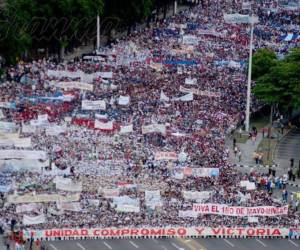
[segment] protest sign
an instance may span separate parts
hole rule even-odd
[[[248,207],[234,206],[230,206],[223,204],[206,204],[197,203],[193,204],[193,211],[197,212],[200,214],[213,214],[227,216],[278,216],[287,215],[288,213],[288,205],[280,207],[268,206]]]
[[[158,151],[160,152],[156,152],[155,155],[155,160],[174,160],[174,161],[178,159],[178,156],[176,152],[168,152]]]
[[[82,100],[82,110],[106,110],[106,102],[103,100],[89,101],[91,100]]]
[[[143,125],[142,128],[142,133],[144,134],[153,133],[158,132],[156,133],[166,134],[166,125],[164,124],[152,124],[150,125]]]
[[[35,194],[37,195],[32,194],[18,195],[10,195],[7,197],[7,201],[10,203],[14,204],[25,203],[33,203],[52,202],[69,202],[78,201],[80,198],[80,194],[76,193],[77,194],[70,194],[66,196],[65,195],[55,194]]]
[[[103,122],[96,120],[95,119],[95,123],[94,127],[97,129],[106,130],[113,130],[113,122],[111,121],[107,122]]]

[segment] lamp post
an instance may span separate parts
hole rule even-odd
[[[247,93],[246,108],[246,112],[245,129],[248,133],[250,129],[250,114],[251,96],[251,83],[252,65],[252,59],[253,41],[253,31],[254,27],[253,16],[251,15],[250,19],[251,24],[250,39],[250,46],[249,57],[248,74]]]
[[[96,51],[99,51],[100,47],[100,17],[98,13],[97,18],[97,40]]]

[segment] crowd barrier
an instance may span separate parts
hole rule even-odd
[[[35,230],[25,230],[21,233],[24,239],[36,239],[49,241],[58,240],[73,240],[96,239],[113,239],[136,238],[173,238],[177,237],[182,238],[197,238],[201,237],[206,238],[253,238],[293,238],[300,239],[300,228],[288,228],[266,227],[238,227],[234,228],[224,227],[215,228],[205,227],[159,227],[155,228],[151,227],[144,227],[142,228],[99,228],[89,229],[85,228],[69,229],[57,229]]]

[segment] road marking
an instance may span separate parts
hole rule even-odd
[[[155,238],[151,239],[156,243],[158,244],[159,243]]]
[[[186,239],[185,242],[190,242],[191,240],[190,239]]]
[[[207,249],[204,245],[197,241],[193,239],[185,239],[185,240],[181,238],[179,238],[175,239],[184,245],[187,246],[188,249],[193,250],[207,250]]]
[[[167,250],[169,249],[163,245],[160,245],[162,249]]]
[[[77,243],[76,242],[77,246],[83,250],[87,250],[78,242]]]
[[[267,247],[265,243],[258,239],[256,239],[256,241],[265,247]]]
[[[136,248],[139,248],[139,246],[133,242],[131,241],[128,242]]]
[[[296,247],[300,246],[299,245],[293,241],[289,239],[288,241]]]
[[[185,250],[185,249],[180,247],[174,243],[171,244],[177,249],[180,250]]]
[[[59,250],[52,244],[50,244],[50,248],[51,247],[55,250]]]
[[[103,244],[110,249],[112,249],[112,248],[107,242],[103,241]]]
[[[234,247],[234,244],[229,241],[226,239],[224,239],[225,242],[232,247]]]

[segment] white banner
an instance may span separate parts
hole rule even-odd
[[[190,85],[197,85],[197,79],[195,78],[186,78],[185,80],[185,84]]]
[[[82,110],[106,110],[106,102],[103,100],[89,101],[91,100],[82,100]]]
[[[178,217],[179,216],[181,218],[186,218],[190,217],[192,218],[196,218],[198,217],[198,213],[197,212],[190,210],[186,210],[188,211],[179,211]]]
[[[114,209],[118,212],[123,212],[127,213],[128,212],[139,213],[140,211],[140,207],[132,204],[118,204],[116,209]]]
[[[104,197],[105,198],[107,199],[117,197],[120,195],[120,190],[118,189],[105,189],[99,188],[99,193],[103,193],[102,194]]]
[[[113,130],[113,122],[111,121],[105,123],[97,120],[95,120],[95,124],[94,127],[98,129],[107,130]]]
[[[196,203],[194,204],[193,205],[193,211],[194,211],[200,214],[213,214],[227,216],[251,216],[249,217],[256,216],[278,216],[287,215],[288,213],[288,205],[280,207],[268,206],[247,207],[235,206],[230,206],[223,204],[206,204]]]
[[[95,74],[95,75],[102,78],[109,79],[113,78],[113,72],[98,72],[96,73]]]
[[[33,217],[26,215],[23,216],[23,224],[26,225],[33,225],[45,223],[45,218],[44,214],[40,214],[42,215],[35,216]]]
[[[0,139],[0,146],[3,147],[16,147],[27,148],[32,146],[31,142],[31,138],[30,137],[28,138],[18,138],[4,139]]]
[[[36,133],[37,127],[35,126],[33,126],[29,124],[28,125],[23,123],[22,126],[22,133]]]
[[[193,168],[192,171],[192,175],[196,177],[214,177],[219,176],[219,168]]]
[[[198,41],[199,43],[198,37],[191,35],[187,35],[183,36],[182,40],[183,44],[194,45],[198,45]]]
[[[38,159],[42,160],[46,160],[48,158],[47,156],[47,152],[43,151],[25,150],[0,150],[0,159],[34,159],[38,160]]]
[[[58,88],[69,89],[78,89],[82,90],[93,91],[93,86],[92,84],[84,83],[76,81],[65,82],[63,81],[58,82],[56,81],[52,81],[51,84],[56,87]]]
[[[189,93],[181,97],[173,99],[176,101],[192,101],[194,97],[193,98],[193,93]]]
[[[142,126],[142,133],[144,134],[153,133],[158,132],[156,133],[166,134],[166,125],[164,124],[152,124],[150,125]]]
[[[163,205],[162,200],[161,202],[161,198],[160,191],[158,190],[153,191],[147,190],[145,190],[145,202],[147,207],[152,207],[150,208],[155,209],[155,207],[162,207]]]
[[[237,14],[224,14],[224,17],[225,23],[238,24],[245,23],[249,23],[253,22],[254,23],[258,23],[259,21],[257,16],[252,16],[252,17],[248,15],[244,15],[236,13]]]
[[[80,182],[75,183],[69,178],[65,178],[57,176],[56,176],[54,180],[54,181],[56,185],[56,189],[71,192],[81,192],[82,190],[82,183]]]
[[[200,191],[202,192],[194,191],[182,191],[184,199],[189,200],[196,200],[209,199],[210,197],[211,192],[209,191]]]
[[[1,132],[5,132],[8,133],[13,132],[17,129],[17,125],[13,122],[8,122],[0,121],[0,130]]]
[[[35,172],[39,172],[39,173],[43,170],[41,169],[49,166],[49,160],[42,162],[40,160],[34,159],[19,159],[21,160],[15,159],[12,159],[8,160],[0,160],[0,166],[7,171],[15,172],[24,171]]]
[[[60,125],[50,124],[49,125],[46,129],[46,135],[55,136],[56,136],[60,134],[65,133],[67,130],[67,128],[65,124],[64,125]]]
[[[20,213],[33,212],[33,211],[37,212],[40,208],[40,206],[36,203],[31,203],[33,204],[29,204],[17,205],[16,208],[16,213]]]
[[[35,194],[17,195],[8,195],[7,200],[8,203],[16,204],[23,203],[33,203],[52,202],[69,202],[78,201],[80,198],[80,194],[78,193],[74,194],[63,195],[57,194],[41,194],[33,195]]]
[[[174,161],[178,159],[178,154],[175,152],[168,152],[158,151],[160,152],[156,152],[155,155],[155,160],[159,161],[160,160],[174,160]]]
[[[81,212],[82,210],[80,203],[81,202],[69,202],[71,203],[65,202],[57,202],[57,209],[61,210],[66,211]]]
[[[160,99],[161,101],[165,101],[167,102],[171,99],[165,95],[163,91],[161,91],[160,95]]]
[[[120,96],[118,100],[118,104],[124,106],[128,105],[130,101],[130,97],[128,96]]]
[[[124,126],[120,126],[120,134],[130,133],[133,132],[133,124],[129,124],[131,125]]]
[[[225,237],[229,236],[244,237],[280,237],[284,238],[288,236],[291,230],[289,228],[275,227],[215,227],[217,228],[209,227],[174,227],[170,226],[164,227],[154,227],[142,226],[138,227],[107,228],[62,228],[39,230],[23,230],[23,236],[26,240],[32,237],[35,239],[43,239],[54,240],[58,237],[62,237],[67,239],[70,237],[79,239],[82,237],[88,237],[104,239],[109,238],[117,239],[122,238],[145,237],[150,237],[154,238],[163,236],[170,237],[199,237],[204,236]],[[296,228],[292,231],[299,232],[300,230]]]
[[[180,91],[184,93],[192,93],[196,95],[211,97],[220,97],[221,95],[221,94],[217,92],[205,91],[201,91],[197,89],[193,88],[186,88],[182,86],[180,86]]]

